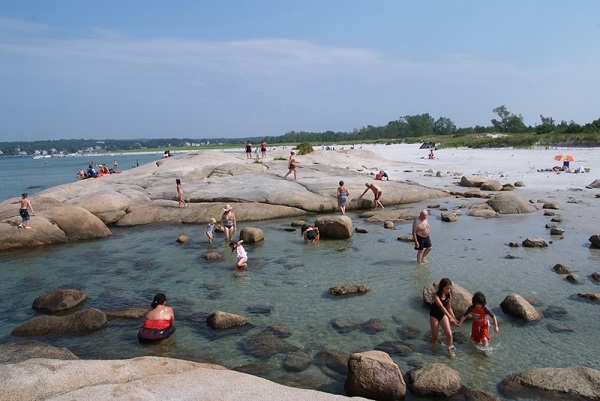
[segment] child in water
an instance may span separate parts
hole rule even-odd
[[[489,330],[490,322],[488,316],[492,318],[494,323],[494,330],[497,334],[499,330],[497,319],[493,312],[486,306],[486,296],[481,292],[476,292],[472,298],[472,304],[465,312],[457,325],[461,326],[470,313],[473,317],[471,337],[471,340],[478,344],[482,344],[486,350],[488,346],[490,337]]]
[[[232,253],[235,249],[237,253],[237,262],[236,264],[237,268],[241,269],[247,267],[247,254],[245,250],[242,246],[243,240],[237,241],[239,242],[231,241],[230,244],[229,244],[232,250]]]
[[[205,229],[204,234],[208,237],[209,243],[210,244],[214,243],[213,242],[213,232],[215,227],[216,221],[216,219],[215,218],[211,218]]]
[[[187,204],[184,199],[184,195],[180,179],[176,179],[177,189],[178,200],[179,202],[178,207],[187,207]]]
[[[435,345],[438,339],[440,325],[443,330],[445,335],[448,355],[451,357],[455,357],[455,348],[453,344],[453,336],[451,326],[451,324],[458,325],[451,303],[451,299],[452,283],[450,279],[446,278],[442,278],[439,283],[436,293],[433,294],[430,310],[431,344]]]

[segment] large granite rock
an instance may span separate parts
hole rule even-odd
[[[35,358],[42,358],[66,360],[80,359],[68,349],[55,347],[38,341],[26,341],[24,342],[19,342],[3,344],[0,344],[0,364],[7,364],[16,363]]]
[[[35,299],[32,308],[40,312],[51,313],[62,312],[79,306],[85,302],[88,298],[86,294],[76,289],[60,289],[40,296]]]
[[[22,337],[30,337],[41,336],[51,334],[84,333],[97,330],[105,326],[107,321],[106,315],[101,310],[93,309],[85,309],[66,316],[41,316],[35,317],[15,328],[11,333],[13,336]]]
[[[19,230],[17,226],[19,221],[18,210],[12,203],[16,198],[0,203],[0,249],[6,249],[63,243],[76,240],[102,238],[112,234],[106,225],[129,226],[169,222],[179,222],[204,225],[212,217],[219,218],[224,204],[232,204],[238,222],[297,217],[312,213],[324,214],[338,212],[336,193],[337,180],[331,177],[343,177],[351,194],[363,193],[365,180],[364,166],[384,164],[391,166],[401,164],[384,159],[368,150],[356,150],[335,152],[317,151],[301,157],[302,170],[297,181],[283,180],[281,176],[287,171],[287,160],[276,160],[278,155],[287,158],[287,152],[272,152],[273,159],[264,159],[259,163],[251,163],[242,155],[213,151],[197,151],[164,159],[99,179],[79,181],[44,190],[30,198],[36,212],[32,219],[30,230]],[[408,182],[387,181],[379,183],[384,193],[384,204],[389,205],[404,204],[448,196],[445,192]],[[173,177],[180,177],[184,183],[189,207],[178,209]],[[353,198],[348,201],[347,210],[366,209],[372,207],[370,200]]]
[[[417,397],[449,397],[459,392],[463,386],[460,376],[457,371],[441,363],[434,363],[413,369],[408,372],[408,386],[411,393]]]
[[[538,210],[535,206],[527,200],[522,198],[513,192],[500,192],[495,194],[488,200],[488,204],[498,213],[503,214],[511,214],[532,213]]]
[[[350,238],[353,234],[353,229],[352,220],[347,216],[320,216],[315,220],[315,225],[319,230],[321,238],[344,239]]]
[[[526,321],[535,321],[543,319],[543,314],[539,311],[524,298],[518,294],[513,293],[506,296],[500,305],[504,313],[520,318]]]
[[[406,385],[401,371],[397,365],[386,352],[376,351],[369,351],[353,354],[348,361],[348,375],[345,384],[345,390],[347,395],[352,396],[363,396],[370,399],[377,400],[399,400],[404,398],[406,394]]]
[[[538,368],[507,376],[499,383],[499,388],[502,394],[510,398],[522,398],[544,400],[562,400],[566,401],[573,400],[600,400],[600,371],[592,368],[580,366],[575,367],[557,368]]]
[[[288,387],[254,376],[226,369],[218,365],[201,363],[158,357],[143,357],[123,360],[82,360],[66,361],[46,359],[34,359],[10,365],[0,365],[0,401],[59,400],[104,401],[157,400],[211,400],[242,399],[252,401],[303,401],[307,400],[318,401],[350,400],[348,397],[309,390]],[[351,399],[365,401],[366,399],[358,397]]]

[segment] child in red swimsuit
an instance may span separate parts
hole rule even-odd
[[[489,321],[488,316],[492,318],[494,323],[494,330],[497,334],[499,330],[497,319],[493,312],[486,306],[486,296],[481,292],[476,292],[472,298],[472,305],[465,311],[458,324],[460,327],[470,313],[473,318],[471,337],[470,337],[475,343],[480,344],[487,348],[489,343],[488,342],[490,338],[489,331],[490,322]]]

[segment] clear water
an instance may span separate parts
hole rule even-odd
[[[520,242],[531,235],[551,239],[544,227],[549,220],[540,213],[491,219],[461,218],[455,223],[442,223],[434,210],[431,220],[434,249],[426,267],[416,266],[413,246],[396,238],[410,232],[410,224],[397,224],[394,230],[384,229],[380,223],[369,223],[351,213],[354,225],[368,228],[369,234],[355,234],[348,240],[304,244],[298,232],[288,232],[292,219],[248,223],[265,231],[265,242],[246,246],[250,259],[246,272],[234,269],[235,258],[218,235],[212,249],[202,235],[204,226],[182,225],[157,225],[123,229],[111,228],[115,236],[102,240],[0,253],[0,300],[7,311],[0,316],[0,343],[21,340],[9,335],[14,328],[36,315],[31,306],[35,297],[58,288],[78,288],[91,296],[86,306],[108,311],[148,305],[156,292],[165,292],[175,312],[177,331],[172,338],[156,346],[140,345],[136,333],[141,321],[111,321],[104,329],[89,334],[42,337],[38,340],[69,349],[84,359],[126,358],[144,355],[158,355],[220,364],[229,368],[245,367],[245,371],[290,385],[343,393],[343,383],[324,374],[314,365],[302,373],[285,372],[281,354],[264,361],[243,353],[240,341],[277,323],[286,326],[293,335],[285,340],[307,351],[312,356],[323,348],[351,352],[372,348],[385,341],[400,339],[398,329],[406,324],[422,331],[416,339],[405,340],[414,350],[408,357],[392,357],[404,372],[417,365],[438,361],[457,369],[466,385],[498,396],[496,384],[508,374],[536,367],[581,365],[600,369],[600,354],[596,336],[600,329],[600,305],[573,300],[572,295],[578,292],[600,292],[587,275],[600,270],[600,250],[587,247],[588,233],[571,226],[564,239],[555,238],[547,249],[508,248],[508,241]],[[457,343],[457,358],[448,359],[442,349],[432,350],[425,339],[428,327],[428,310],[422,305],[422,287],[446,276],[471,292],[483,291],[500,322],[500,332],[492,335],[493,352],[488,357],[467,343]],[[44,188],[69,181],[86,160],[80,158],[37,160],[0,158],[0,199],[17,196],[39,181]],[[546,318],[536,323],[522,323],[503,314],[498,304],[511,292],[542,300],[541,310],[558,305],[567,313],[560,318]],[[245,315],[254,327],[250,332],[217,337],[206,325],[206,314],[218,310]],[[358,330],[342,334],[333,329],[331,320],[342,316],[366,321],[374,317],[384,321],[385,330],[374,335]],[[337,300],[326,295],[328,288],[347,283],[365,284],[371,287],[369,294]],[[558,262],[572,267],[583,280],[583,285],[570,284],[550,269]],[[107,156],[105,164],[116,158],[121,166],[156,160],[161,155]],[[200,256],[211,249],[226,253],[223,261],[206,261]],[[552,333],[546,325],[556,322],[569,326],[573,332]],[[269,315],[251,314],[246,308],[264,305],[272,309]],[[435,201],[451,209],[462,201],[458,199],[450,198]],[[183,233],[193,240],[184,246],[174,240]],[[470,326],[454,329],[468,337]],[[408,206],[416,211],[425,207],[425,203]],[[508,253],[517,259],[505,259]],[[581,211],[588,215],[593,208]]]

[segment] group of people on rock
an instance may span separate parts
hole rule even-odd
[[[94,168],[94,164],[93,162],[89,164],[87,170],[81,169],[79,171],[76,175],[77,178],[82,179],[95,178],[100,177],[106,175],[114,174],[118,172],[117,170],[118,164],[116,160],[112,162],[114,167],[109,169],[105,163],[99,164],[97,165],[98,171]]]
[[[266,140],[262,140],[260,144],[260,146],[255,149],[255,155],[257,160],[260,158],[265,158],[267,153],[267,144]],[[250,141],[248,140],[245,145],[245,150],[246,156],[248,159],[252,159],[252,145]]]

